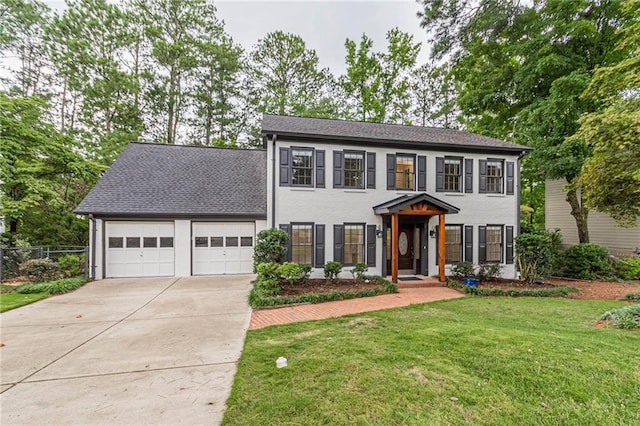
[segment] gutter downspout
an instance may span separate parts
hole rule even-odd
[[[89,216],[92,225],[91,228],[92,230],[90,240],[91,252],[90,254],[91,258],[90,279],[95,280],[96,262],[96,236],[97,234],[96,221],[92,213]]]
[[[276,142],[277,138],[276,134],[273,134],[271,139],[272,147],[272,206],[271,204],[272,212],[272,220],[271,227],[274,228],[276,227],[276,221],[275,214],[276,210],[275,206],[276,198]]]

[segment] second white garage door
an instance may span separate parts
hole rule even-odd
[[[192,227],[192,243],[193,275],[237,274],[244,273],[251,273],[253,269],[253,253],[255,226],[254,222],[209,222],[205,223],[193,222]]]

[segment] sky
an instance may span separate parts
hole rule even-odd
[[[427,32],[421,28],[416,14],[420,9],[420,5],[411,0],[363,1],[352,0],[332,1],[258,1],[228,0],[215,2],[218,12],[218,17],[225,22],[226,32],[249,52],[258,41],[270,32],[280,30],[301,36],[308,48],[316,50],[322,67],[328,67],[336,76],[345,73],[345,52],[344,43],[347,38],[359,41],[363,33],[373,40],[373,50],[378,51],[386,50],[386,32],[395,27],[414,36],[414,42],[423,43],[418,63],[427,63],[429,54]]]

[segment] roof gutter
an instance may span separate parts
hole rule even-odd
[[[94,280],[96,275],[96,238],[97,234],[96,221],[92,213],[91,215],[90,213],[89,218],[91,222],[91,230],[90,243],[91,251],[90,255],[91,259],[91,267],[89,273],[89,278]]]
[[[271,227],[274,228],[276,227],[275,219],[276,207],[275,209],[276,195],[276,144],[277,136],[274,132],[271,139],[272,147],[272,197],[271,208],[272,220]]]

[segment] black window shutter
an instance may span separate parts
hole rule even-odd
[[[396,161],[396,157],[395,154],[387,154],[387,190],[391,190],[395,189]]]
[[[367,251],[367,266],[376,267],[376,225],[367,225],[366,243]]]
[[[370,189],[375,189],[376,185],[376,152],[369,152],[366,154],[367,170],[367,177],[366,175],[367,182],[366,187]]]
[[[473,159],[465,159],[464,161],[465,175],[465,193],[473,193]]]
[[[514,193],[514,162],[506,162],[506,191],[507,195],[513,195]]]
[[[514,264],[514,226],[506,226],[506,264]]]
[[[325,187],[325,150],[315,150],[316,160],[316,187],[321,188]]]
[[[325,263],[325,225],[320,225],[316,224],[315,227],[315,268],[322,268]]]
[[[442,157],[437,157],[436,160],[436,192],[443,192],[444,190],[444,158]]]
[[[287,261],[291,261],[291,226],[288,224],[282,224],[278,227],[280,227],[280,229],[287,233],[289,237],[288,242],[286,246],[286,250],[284,260]]]
[[[464,243],[464,259],[465,261],[473,263],[473,226],[465,226]]]
[[[280,148],[279,152],[280,156],[279,166],[280,176],[280,186],[289,186],[291,183],[290,155],[290,148]]]
[[[419,156],[417,157],[418,163],[418,191],[426,191],[426,156]]]
[[[337,262],[343,263],[344,253],[344,225],[334,225],[334,251],[333,260]]]
[[[486,193],[487,191],[487,161],[485,160],[479,160],[479,192],[482,193]]]
[[[486,226],[480,226],[479,229],[479,262],[486,262]]]
[[[343,178],[344,178],[343,163],[343,151],[333,151],[333,188],[340,188],[344,187],[344,183]]]

